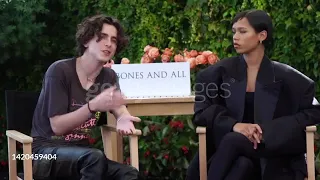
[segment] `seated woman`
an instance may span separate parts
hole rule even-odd
[[[253,10],[238,13],[232,23],[234,49],[241,55],[234,57],[226,58],[198,73],[195,86],[196,96],[194,122],[197,126],[205,126],[212,132],[207,135],[207,146],[214,146],[214,155],[208,153],[210,165],[208,169],[208,180],[278,180],[303,180],[307,175],[306,164],[304,155],[306,151],[305,128],[310,125],[314,125],[320,122],[320,107],[312,103],[315,95],[315,83],[309,78],[288,65],[270,60],[265,53],[272,41],[272,21],[266,12],[259,10]],[[189,178],[196,179],[192,172],[197,172],[196,164],[191,164],[189,170]]]

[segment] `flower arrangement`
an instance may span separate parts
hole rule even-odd
[[[177,62],[189,62],[190,64],[190,68],[193,69],[197,67],[197,66],[206,65],[212,65],[214,64],[220,60],[216,53],[212,53],[214,52],[208,50],[204,51],[190,50],[189,52],[186,48],[181,52],[182,51],[178,51],[175,53],[173,48],[166,48],[162,51],[162,55],[161,53],[159,49],[159,48],[149,45],[148,45],[144,47],[144,53],[141,59],[140,63],[151,63],[160,62],[164,63]],[[125,57],[121,59],[121,64],[130,64],[130,60]],[[111,59],[109,62],[104,65],[104,67],[109,67],[109,68],[114,64],[114,60]]]
[[[159,60],[163,63],[168,63],[173,61],[176,62],[189,62],[190,64],[190,68],[193,69],[197,66],[200,65],[214,64],[219,61],[217,54],[213,53],[214,52],[208,50],[204,51],[191,50],[189,51],[185,48],[182,52],[180,51],[175,52],[174,53],[173,48],[165,48],[161,55],[159,48],[148,45],[144,47],[144,53],[141,59],[141,63],[153,63]]]

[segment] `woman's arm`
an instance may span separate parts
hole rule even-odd
[[[223,99],[224,92],[220,88],[222,81],[221,75],[217,66],[213,66],[198,73],[196,79],[195,86],[195,99],[194,112],[193,123],[197,126],[204,126],[213,130],[215,135],[215,139],[219,141],[225,134],[232,131],[233,127],[237,122],[237,120],[233,118],[229,115]]]

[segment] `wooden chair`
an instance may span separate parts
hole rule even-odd
[[[315,156],[314,151],[314,134],[317,130],[316,126],[308,126],[306,129],[306,144],[307,150],[306,154],[307,162],[308,179],[305,180],[315,180],[315,164],[314,160]],[[196,129],[196,133],[198,133],[199,137],[199,160],[200,180],[207,180],[207,171],[206,142],[206,128],[204,127],[197,127]]]
[[[305,132],[306,130],[306,156],[307,164],[308,178],[304,180],[315,180],[315,167],[314,140],[314,135],[317,130],[317,126],[307,126]],[[206,127],[197,127],[196,129],[196,133],[198,133],[199,139],[199,158],[200,176],[200,180],[207,180],[207,168],[206,139]],[[314,98],[313,103],[314,105],[319,104],[319,103],[316,98]]]
[[[314,159],[315,161],[314,148],[314,135],[317,130],[317,126],[307,126],[305,131],[306,133],[306,142],[307,150],[306,154],[307,166],[308,176],[309,177],[304,180],[315,180],[315,164]],[[196,130],[197,135],[198,133],[199,139],[199,164],[200,176],[200,180],[207,180],[207,162],[206,141],[206,127],[197,127]],[[318,99],[314,98],[312,104],[315,105],[319,105]]]
[[[28,92],[6,91],[5,93],[7,121],[7,129],[6,133],[8,140],[8,150],[9,172],[9,179],[14,180],[18,179],[31,180],[33,179],[32,168],[32,161],[31,159],[23,161],[23,174],[19,174],[17,177],[17,162],[12,158],[16,153],[16,141],[22,143],[23,147],[23,154],[32,154],[32,146],[33,138],[29,136],[31,131],[33,114],[39,97],[39,93],[33,92]],[[139,170],[138,153],[138,136],[142,134],[140,130],[136,130],[136,132],[129,136],[131,164],[134,167]],[[106,125],[102,125],[101,130],[104,147],[113,147],[110,141],[112,135],[116,134],[116,128],[111,126]],[[112,157],[112,155],[109,155],[106,149],[104,148],[104,151],[107,157]]]

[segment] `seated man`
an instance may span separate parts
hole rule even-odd
[[[59,179],[63,178],[68,179],[95,180],[134,180],[138,179],[138,172],[135,168],[109,160],[102,151],[91,147],[89,143],[90,133],[95,126],[101,124],[105,124],[106,118],[105,114],[108,110],[113,113],[117,120],[117,128],[120,134],[128,134],[135,131],[133,122],[139,122],[139,118],[131,116],[127,110],[117,82],[117,75],[112,69],[103,67],[114,55],[122,50],[127,44],[123,29],[117,20],[103,15],[98,15],[92,17],[86,18],[78,27],[76,35],[78,57],[56,61],[48,69],[44,77],[42,90],[34,113],[33,124],[31,135],[34,139],[33,146],[33,154],[43,154],[43,159],[34,160],[33,165],[33,173],[35,179]]]

